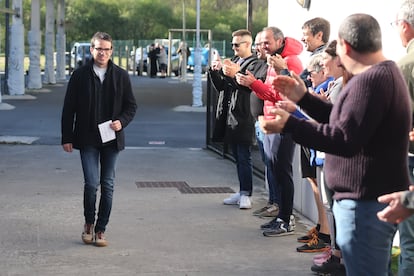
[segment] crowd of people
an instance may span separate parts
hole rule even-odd
[[[265,169],[264,179],[268,188],[268,203],[253,211],[253,215],[272,219],[260,226],[265,237],[278,237],[295,233],[295,220],[293,209],[294,188],[292,177],[292,164],[295,145],[300,145],[302,177],[307,179],[311,186],[318,213],[316,225],[296,240],[304,244],[296,248],[297,252],[321,252],[313,257],[312,271],[323,274],[340,275],[391,275],[391,250],[394,237],[399,229],[401,254],[399,261],[399,275],[414,275],[414,188],[411,184],[414,178],[414,142],[414,131],[413,127],[414,83],[412,72],[414,65],[414,0],[404,0],[393,24],[398,30],[403,46],[407,48],[407,55],[397,62],[387,59],[382,52],[381,30],[378,21],[368,14],[354,14],[347,17],[340,26],[335,39],[330,39],[330,22],[319,16],[303,23],[301,41],[288,37],[277,27],[266,27],[254,36],[247,30],[238,30],[232,33],[233,58],[213,61],[209,71],[211,82],[219,93],[219,97],[213,138],[231,145],[235,159],[240,190],[222,201],[227,205],[236,205],[241,209],[252,209],[252,170],[251,151],[253,143],[257,142]],[[298,56],[304,49],[310,53],[310,60],[303,65]]]
[[[223,200],[224,205],[236,205],[241,209],[252,209],[253,178],[251,152],[253,143],[257,140],[265,168],[265,177],[269,193],[267,205],[253,211],[253,215],[271,219],[260,226],[265,237],[277,237],[294,234],[296,224],[293,212],[294,187],[293,182],[293,156],[296,143],[301,146],[301,174],[310,183],[318,212],[318,220],[307,234],[296,239],[304,245],[295,248],[299,252],[320,252],[313,259],[312,271],[323,274],[344,275],[389,275],[392,241],[399,229],[401,253],[399,264],[399,275],[414,275],[414,185],[414,141],[413,114],[414,98],[414,0],[404,0],[393,22],[408,53],[397,62],[387,59],[382,52],[381,30],[377,20],[368,14],[352,14],[343,21],[334,40],[330,40],[330,22],[318,16],[303,23],[301,41],[284,35],[281,29],[272,26],[263,28],[253,39],[251,32],[243,29],[232,32],[232,47],[235,55],[230,59],[214,59],[209,70],[211,82],[219,94],[213,139],[230,144],[236,163],[239,191]],[[88,64],[74,71],[68,84],[62,114],[62,145],[65,152],[79,149],[84,178],[84,224],[82,239],[84,243],[106,246],[105,230],[111,213],[117,156],[125,148],[124,128],[132,121],[137,108],[128,73],[111,62],[112,38],[108,33],[98,32],[91,38],[91,51],[93,58]],[[305,48],[312,56],[307,64],[302,64],[299,56]],[[154,59],[163,60],[163,47],[154,45]],[[97,191],[101,187],[99,208],[96,212]],[[317,176],[323,170],[323,177]]]

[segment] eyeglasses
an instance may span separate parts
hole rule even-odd
[[[308,71],[309,75],[312,75],[317,74],[323,70],[318,71],[316,70],[310,70],[312,71]]]
[[[100,52],[107,53],[113,49],[111,48],[93,48],[97,51]]]
[[[243,42],[235,43],[231,43],[232,47],[234,47],[239,48],[241,44],[246,43],[248,42],[245,41],[241,41]]]

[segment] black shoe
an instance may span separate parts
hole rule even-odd
[[[260,228],[262,230],[270,229],[272,228],[276,228],[279,224],[284,223],[282,222],[284,221],[279,218],[275,218],[270,221],[266,223],[261,225]]]
[[[337,257],[333,255],[332,254],[331,258],[320,266],[314,265],[311,268],[312,271],[321,274],[329,274],[332,276],[346,275],[344,265],[340,263],[340,258]]]
[[[263,231],[263,235],[266,237],[280,237],[282,236],[294,234],[294,227],[292,227],[287,223],[281,222],[283,223],[279,223],[276,227],[268,229],[266,229]]]
[[[322,240],[318,238],[317,234],[313,234],[312,237],[312,239],[307,243],[302,246],[298,247],[297,248],[297,252],[311,253],[318,252],[330,251],[330,246]]]

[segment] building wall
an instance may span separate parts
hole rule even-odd
[[[303,8],[298,4],[296,0],[269,0],[268,19],[269,26],[274,26],[278,27],[284,32],[285,36],[289,36],[301,40],[302,36],[302,26],[305,21],[315,17],[322,17],[330,21],[331,25],[331,33],[330,40],[336,39],[339,26],[343,19],[349,15],[355,13],[368,13],[375,17],[381,25],[384,55],[388,58],[393,60],[397,60],[406,52],[402,46],[397,31],[389,24],[396,19],[396,11],[400,0],[349,0],[345,1],[333,0],[311,0],[311,6],[309,10]],[[311,188],[307,181],[301,178],[299,146],[296,147],[294,162],[294,177],[295,189],[294,208],[312,221],[316,222],[317,218],[317,213]],[[305,51],[300,57],[305,65],[310,54]]]

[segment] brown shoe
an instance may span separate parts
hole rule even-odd
[[[312,239],[307,243],[302,246],[298,247],[297,248],[297,252],[312,253],[317,252],[321,252],[328,251],[332,248],[330,248],[329,244],[327,244],[322,240],[318,238],[317,234],[313,234],[312,237]]]
[[[318,234],[317,228],[315,227],[314,227],[310,229],[307,234],[301,237],[298,237],[297,240],[298,242],[303,243],[307,243],[311,241],[313,237],[313,235]]]
[[[93,231],[94,225],[92,224],[84,224],[84,230],[82,234],[82,241],[86,244],[92,244],[93,242]]]
[[[103,247],[107,246],[107,240],[105,239],[104,232],[100,231],[95,234],[95,245],[99,247]]]
[[[269,205],[267,209],[266,209],[258,215],[259,217],[264,218],[273,217],[277,217],[279,213],[279,208],[278,204],[271,204],[273,205]]]

